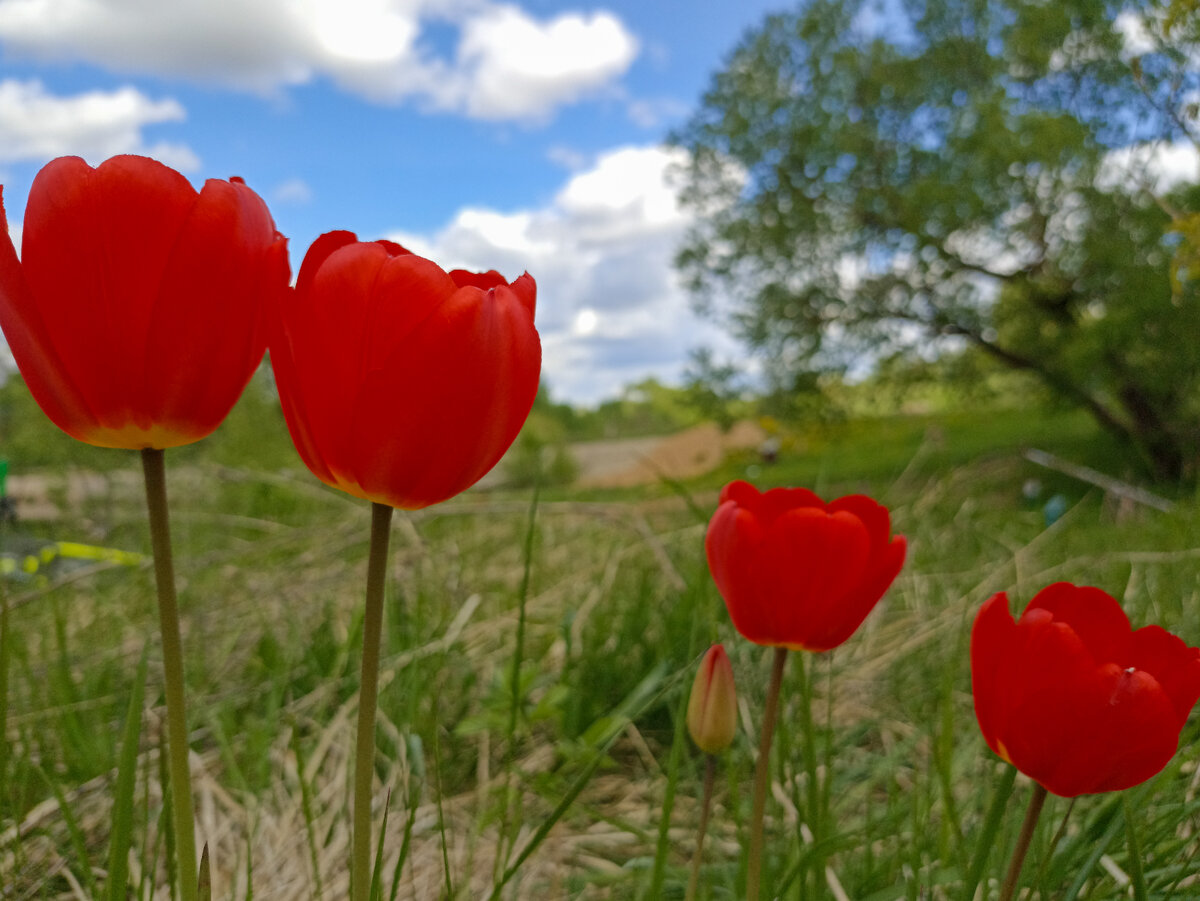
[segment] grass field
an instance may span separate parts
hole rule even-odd
[[[784,898],[969,899],[972,874],[982,872],[979,898],[994,897],[1030,788],[984,746],[972,713],[967,647],[971,618],[988,595],[1007,589],[1017,610],[1042,586],[1059,579],[1100,586],[1121,600],[1135,625],[1153,622],[1200,644],[1200,508],[1187,496],[1169,513],[1114,503],[1086,485],[1035,467],[1019,455],[1028,444],[1113,471],[1104,443],[1078,417],[983,411],[950,416],[862,421],[799,433],[773,468],[744,458],[697,482],[584,494],[556,488],[531,511],[531,492],[472,493],[441,506],[395,518],[386,614],[376,769],[383,898],[682,898],[697,822],[702,759],[686,739],[680,716],[698,657],[715,639],[726,642],[742,701],[740,736],[720,764],[700,898],[739,898],[755,747],[770,654],[736,636],[706,570],[701,539],[721,484],[731,478],[814,487],[826,497],[867,490],[892,509],[894,530],[909,536],[910,558],[894,587],[856,636],[832,653],[789,660],[775,751],[764,884]],[[198,837],[210,847],[214,899],[340,899],[347,895],[350,777],[369,510],[299,471],[267,473],[190,454],[176,466],[167,455],[183,626]],[[158,743],[163,717],[153,578],[150,568],[96,567],[48,584],[7,584],[0,685],[7,740],[0,744],[0,899],[106,897],[119,755],[142,654],[149,662],[132,794],[129,898],[165,897],[170,877]],[[1026,869],[1033,898],[1200,898],[1200,784],[1195,717],[1164,773],[1125,794],[1048,803]],[[140,496],[116,491],[42,530],[45,534],[149,553]],[[975,856],[988,805],[1011,792],[999,838]],[[1059,493],[1066,513],[1048,526],[1041,505]],[[818,727],[802,735],[799,710],[808,695]],[[1021,490],[1031,477],[1043,483],[1037,502]]]

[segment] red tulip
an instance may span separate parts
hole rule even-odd
[[[763,494],[746,482],[736,481],[725,486],[706,534],[706,553],[711,572],[738,632],[754,643],[797,650],[824,651],[841,644],[853,634],[896,577],[905,559],[906,543],[904,536],[890,536],[889,510],[864,495],[848,496],[826,503],[807,489],[774,489]]]
[[[289,276],[285,239],[278,234],[265,203],[239,180],[208,180],[199,194],[180,173],[145,157],[117,156],[94,169],[77,157],[58,158],[41,169],[32,185],[24,218],[22,258],[18,262],[0,206],[0,324],[27,386],[48,417],[71,436],[94,445],[137,449],[170,447],[194,442],[212,432],[228,413],[262,359],[265,348],[262,307],[286,289]]]
[[[993,751],[1054,794],[1065,797],[1124,789],[1142,782],[1159,772],[1175,753],[1183,725],[1200,695],[1200,652],[1156,625],[1134,630],[1118,603],[1102,590],[1060,582],[1039,591],[1016,623],[1010,615],[1007,596],[999,592],[985,603],[975,619],[971,640],[972,683],[976,715],[983,735]]]
[[[701,750],[709,754],[715,754],[729,747],[735,737],[737,718],[736,692],[732,667],[722,644],[715,644],[705,653],[694,680],[687,711],[687,725],[692,739]]]
[[[474,484],[497,463],[521,429],[536,395],[540,370],[540,342],[534,323],[536,284],[527,273],[509,284],[496,272],[477,274],[457,270],[449,272],[391,242],[360,243],[352,233],[342,231],[324,234],[310,247],[302,265],[291,304],[286,305],[270,349],[287,423],[296,447],[309,469],[324,482],[358,497],[399,508],[416,509],[447,499]]]

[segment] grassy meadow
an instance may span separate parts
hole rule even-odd
[[[892,509],[893,528],[910,539],[909,559],[896,584],[853,639],[827,655],[790,655],[774,752],[764,883],[776,898],[873,900],[995,898],[1031,787],[985,748],[972,712],[967,644],[973,614],[992,592],[1008,590],[1014,610],[1057,579],[1100,586],[1120,599],[1135,625],[1155,622],[1200,644],[1200,506],[1187,495],[1168,513],[1123,503],[1021,458],[1029,445],[1124,475],[1084,417],[985,409],[933,416],[883,417],[791,430],[773,467],[746,456],[699,480],[618,490],[545,489],[480,491],[394,521],[386,613],[376,762],[380,897],[387,899],[682,899],[694,842],[703,760],[687,739],[681,717],[699,655],[721,639],[733,660],[742,713],[738,739],[720,761],[699,897],[740,898],[754,756],[771,653],[737,637],[705,567],[702,538],[720,486],[730,478],[813,487],[825,497],[867,491]],[[369,506],[321,486],[288,451],[280,422],[248,401],[209,443],[166,457],[185,652],[197,836],[209,848],[213,899],[339,899],[347,896],[353,730]],[[0,899],[166,898],[170,874],[164,772],[156,750],[164,720],[152,569],[98,564],[46,581],[6,582],[0,665]],[[1122,795],[1049,800],[1026,865],[1027,898],[1200,898],[1200,777],[1194,717],[1172,762],[1161,775]],[[109,490],[30,532],[150,554],[147,530],[133,456],[108,452]],[[111,842],[128,841],[129,895],[109,889]],[[996,841],[979,846],[989,809],[1005,815]],[[1066,511],[1049,525],[1042,507],[1058,494]],[[137,702],[142,657],[148,661],[143,704]],[[806,698],[816,726],[800,729]],[[1023,491],[1030,478],[1042,483],[1036,500]],[[117,817],[114,797],[132,803]]]

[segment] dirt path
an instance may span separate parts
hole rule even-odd
[[[666,437],[578,443],[569,447],[581,469],[578,484],[582,487],[620,487],[651,483],[664,476],[675,479],[683,479],[701,475],[717,467],[729,452],[759,447],[767,436],[757,424],[743,420],[725,434],[714,423],[705,423]]]

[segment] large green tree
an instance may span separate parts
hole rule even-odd
[[[1168,17],[1189,0],[1133,3],[1078,0],[813,0],[794,12],[771,16],[741,41],[676,141],[691,153],[681,195],[698,217],[678,260],[702,308],[729,317],[739,335],[764,354],[774,377],[785,382],[901,350],[926,355],[967,344],[1036,376],[1058,396],[1088,409],[1102,425],[1134,447],[1158,476],[1177,479],[1193,465],[1200,412],[1200,297],[1195,280],[1176,271],[1179,213],[1200,209],[1196,184],[1163,185],[1149,156],[1197,138],[1195,103],[1200,96],[1200,36]]]

